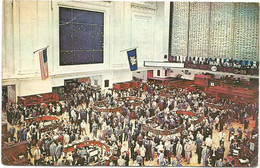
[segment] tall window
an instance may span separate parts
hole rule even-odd
[[[60,57],[60,65],[71,65],[86,64],[90,64],[103,63],[103,47],[104,25],[104,15],[103,13],[84,10],[73,9],[69,8],[59,7],[59,21]]]
[[[157,76],[160,76],[160,70],[157,70]]]

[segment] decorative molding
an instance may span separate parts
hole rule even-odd
[[[141,3],[133,2],[132,1],[131,6],[133,12],[149,13],[154,13],[157,9],[156,2],[145,3],[144,1],[143,3],[139,2]]]
[[[109,7],[111,3],[110,2],[112,1],[89,1],[81,0],[83,1],[79,0],[72,0],[74,1],[68,0],[70,1],[65,1],[61,2],[64,4],[65,3],[73,3],[84,4],[85,7],[86,4],[100,6],[105,7]]]

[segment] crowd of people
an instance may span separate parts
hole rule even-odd
[[[28,141],[28,153],[29,163],[36,165],[90,165],[90,162],[100,162],[96,160],[106,160],[110,165],[117,166],[165,166],[169,165],[176,166],[181,166],[185,163],[191,165],[191,158],[197,155],[197,164],[201,166],[210,166],[225,167],[234,166],[238,150],[240,158],[247,163],[252,163],[255,159],[257,151],[258,128],[257,124],[253,130],[249,129],[249,117],[253,116],[253,120],[257,120],[258,102],[241,104],[237,104],[228,99],[222,99],[218,101],[214,98],[209,97],[201,90],[193,91],[189,91],[188,88],[175,88],[170,90],[170,95],[166,97],[160,95],[160,91],[166,87],[152,82],[144,83],[140,83],[140,89],[110,90],[103,92],[98,88],[93,88],[87,83],[79,83],[75,82],[67,85],[64,100],[43,105],[39,105],[28,107],[18,103],[16,109],[12,104],[10,108],[5,110],[12,135],[10,140],[15,142]],[[92,161],[88,152],[89,147],[76,148],[70,152],[64,152],[64,148],[79,142],[89,140],[98,141],[109,146],[109,151],[97,149],[98,153],[97,158]],[[93,109],[94,103],[99,101],[106,102],[106,106],[110,108],[122,107],[123,111],[111,112],[99,112]],[[59,120],[44,122],[27,122],[27,119],[43,115],[57,116]],[[180,131],[167,135],[160,135],[145,129],[144,126],[153,127],[162,131],[180,128]],[[127,97],[134,96],[140,98],[140,106],[133,106],[131,101],[118,101],[117,97]],[[185,114],[176,114],[180,110],[192,112],[196,116],[192,116]],[[234,122],[239,122],[244,125],[236,129],[232,126]],[[215,137],[219,138],[219,144],[212,143]],[[51,125],[53,127],[47,131],[43,128]],[[201,119],[201,122],[192,122]],[[228,142],[230,144],[229,148],[226,147]],[[225,131],[229,132],[226,136]]]
[[[171,61],[176,62],[182,62],[188,64],[195,64],[206,65],[219,66],[228,67],[241,68],[245,68],[258,69],[259,67],[259,61],[255,61],[239,60],[232,59],[218,58],[213,58],[207,57],[209,58],[201,57],[188,57],[176,56],[172,56],[171,59]]]

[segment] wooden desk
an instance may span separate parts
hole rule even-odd
[[[2,147],[2,154],[4,157],[2,156],[2,163],[5,165],[27,165],[27,148],[28,142],[26,141],[24,141],[20,143],[16,143],[12,145]],[[17,158],[21,155],[24,155],[24,159],[20,160]],[[13,158],[13,156],[16,159],[15,161]]]

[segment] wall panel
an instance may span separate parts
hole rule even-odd
[[[152,57],[153,57],[153,36],[154,38],[153,31],[153,21],[151,16],[142,15],[138,14],[134,14],[133,16],[132,31],[132,46],[134,47],[138,46],[137,53],[138,67],[143,67],[143,61],[148,60]]]
[[[188,27],[189,7],[189,2],[174,2],[173,5],[172,32],[171,54],[171,56],[187,56],[187,52],[188,36]]]
[[[19,29],[20,37],[21,40],[19,41],[20,49],[20,54],[19,52],[20,60],[20,68],[18,72],[20,74],[25,74],[32,73],[34,72],[33,65],[33,45],[32,45],[34,40],[33,39],[33,30],[34,32],[33,25],[33,21],[34,11],[36,11],[35,6],[35,2],[24,1],[20,1],[20,25]],[[29,10],[30,8],[34,10]]]

